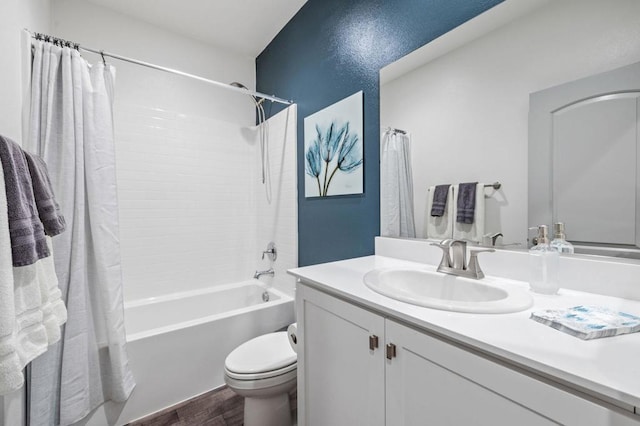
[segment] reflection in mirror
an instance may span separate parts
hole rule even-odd
[[[489,183],[500,180],[502,186],[499,190],[487,189],[484,193],[485,211],[484,233],[479,243],[493,241],[492,235],[503,234],[495,239],[497,246],[517,244],[526,249],[528,227],[540,224],[529,220],[528,125],[529,95],[534,92],[640,61],[640,3],[636,0],[596,0],[534,1],[508,0],[397,62],[381,70],[381,126],[406,130],[411,138],[415,226],[417,238],[429,237],[424,223],[429,221],[428,188],[436,185],[469,182]],[[567,234],[570,240],[572,224],[567,221]],[[551,213],[545,223],[551,226]]]
[[[381,236],[390,236],[412,238],[416,237],[414,216],[413,183],[412,167],[410,153],[411,149],[409,136],[404,130],[388,128],[382,134],[380,158],[380,176],[382,185],[380,189]]]
[[[640,233],[638,207],[639,198],[638,171],[639,117],[638,104],[640,97],[640,63],[630,65],[564,84],[532,94],[530,98],[529,125],[529,219],[538,223],[563,221],[571,225],[571,239],[578,252],[594,252],[596,245],[602,254],[639,258]]]

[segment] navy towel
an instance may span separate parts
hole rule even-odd
[[[474,221],[476,198],[476,191],[477,181],[472,183],[463,183],[459,184],[459,190],[457,200],[457,222],[460,223],[472,224]]]
[[[50,255],[46,242],[43,226],[39,219],[33,191],[31,178],[24,153],[20,147],[10,139],[0,136],[0,159],[2,163],[7,201],[10,239],[11,243],[13,266],[17,267],[29,265]]]
[[[59,234],[65,230],[66,224],[55,199],[46,164],[41,157],[25,152],[24,151],[32,181],[35,200],[36,205],[40,219],[44,227],[45,234],[49,236],[54,236]]]
[[[442,185],[437,185],[434,190],[434,193],[432,199],[432,208],[430,213],[432,217],[442,217],[444,214],[446,206],[450,185],[451,184],[444,184]]]

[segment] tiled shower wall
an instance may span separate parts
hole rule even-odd
[[[279,270],[297,265],[297,233],[295,179],[295,127],[295,106],[270,119],[268,145],[270,150],[271,204],[265,199],[259,166],[260,147],[256,128],[204,117],[124,103],[115,103],[117,169],[120,210],[120,231],[125,301],[251,279],[256,268],[264,266],[260,260],[264,239],[274,240],[281,250],[274,266]],[[274,284],[281,288],[280,278],[286,278],[280,270]]]
[[[266,249],[268,243],[272,241],[276,243],[278,257],[275,262],[269,262],[267,258],[259,262],[257,268],[262,270],[272,266],[276,272],[273,278],[265,276],[260,279],[293,296],[295,285],[295,278],[287,274],[285,270],[298,266],[297,209],[296,145],[296,129],[297,107],[294,105],[279,113],[268,120],[265,128],[268,135],[266,139],[265,184],[261,184],[259,147],[257,147],[256,165],[254,169],[258,175],[256,180],[258,184],[256,192],[257,208],[257,230],[258,252]]]

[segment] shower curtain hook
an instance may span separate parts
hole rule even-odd
[[[104,52],[102,49],[100,52],[101,58],[102,56],[103,65],[107,66],[105,65],[107,65],[106,62],[104,54]]]

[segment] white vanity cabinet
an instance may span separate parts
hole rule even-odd
[[[375,348],[375,337],[378,336],[378,346],[384,346],[384,318],[367,310],[360,308],[308,287],[299,284],[296,290],[296,302],[298,306],[298,399],[305,401],[298,405],[298,425],[314,425],[323,426],[356,425],[385,426],[385,392],[384,385],[385,363],[381,347]]]
[[[298,332],[298,426],[455,425],[607,425],[640,425],[640,417],[559,385],[497,359],[451,341],[326,293],[302,282],[297,286]]]
[[[506,375],[514,374],[505,368],[444,342],[391,320],[386,321],[386,340],[396,347],[396,356],[386,363],[386,424],[393,425],[551,425],[556,423],[511,400],[503,394],[496,392],[496,387],[508,394]]]

